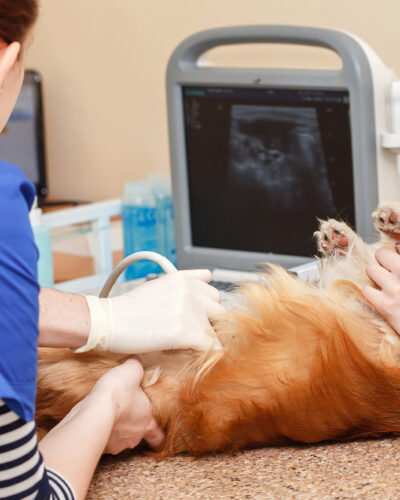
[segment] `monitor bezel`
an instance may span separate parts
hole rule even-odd
[[[35,184],[39,205],[43,202],[48,193],[47,177],[46,158],[44,123],[43,89],[42,77],[40,73],[35,70],[29,69],[25,71],[25,75],[29,75],[31,77],[34,84],[35,100],[35,126],[37,150],[37,161],[39,173],[39,181]]]

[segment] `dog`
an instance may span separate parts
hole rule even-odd
[[[400,432],[400,337],[368,303],[360,290],[366,284],[373,284],[366,275],[365,268],[374,258],[374,249],[368,245],[344,222],[331,219],[320,223],[320,228],[315,234],[318,247],[323,255],[319,260],[320,283],[305,283],[278,266],[270,266],[259,282],[241,283],[235,291],[235,305],[213,325],[224,350],[204,354],[188,351],[153,353],[137,356],[145,368],[143,387],[152,404],[154,415],[168,437],[163,448],[157,455],[160,459],[186,451],[196,456],[211,452],[234,451],[242,448],[351,439]],[[125,360],[126,356],[93,352],[76,354],[67,349],[40,348],[39,353],[39,366],[36,420],[39,432],[42,436],[68,413],[72,407],[88,394],[97,380],[107,371]],[[381,244],[394,248],[394,243],[400,236],[400,203],[387,203],[379,206],[374,214],[376,227],[381,233]]]

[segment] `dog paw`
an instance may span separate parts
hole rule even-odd
[[[386,235],[390,238],[396,240],[400,240],[400,202],[393,202],[391,203],[383,203],[379,205],[377,209],[372,215],[375,219],[375,226],[377,230]]]
[[[344,256],[348,254],[349,249],[352,245],[355,235],[354,231],[345,223],[332,219],[325,221],[321,221],[320,226],[320,230],[314,233],[319,251],[326,256],[332,256],[336,255],[340,256]]]

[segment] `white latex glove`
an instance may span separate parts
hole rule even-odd
[[[75,351],[79,353],[93,349],[97,350],[131,354],[174,349],[185,349],[190,348],[202,351],[222,348],[215,336],[209,320],[226,311],[221,304],[219,291],[206,283],[211,279],[211,273],[207,269],[175,272],[139,286],[126,294],[110,298],[99,298],[92,296],[86,296],[91,318],[91,327],[87,344]]]

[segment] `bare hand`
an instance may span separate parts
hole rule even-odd
[[[367,285],[362,291],[365,297],[372,305],[386,320],[392,327],[395,330],[400,334],[400,256],[389,249],[385,247],[380,247],[375,254],[376,262],[373,262],[368,265],[366,271],[371,280],[375,282],[379,289]],[[400,253],[400,247],[396,245],[396,251]]]
[[[114,425],[108,442],[103,453],[117,454],[127,448],[134,448],[144,439],[152,449],[157,449],[161,447],[165,438],[164,433],[157,423],[152,414],[151,403],[140,386],[143,376],[143,369],[138,360],[130,359],[123,364],[111,370],[101,377],[95,386],[93,392],[102,391],[111,392],[116,412]]]

